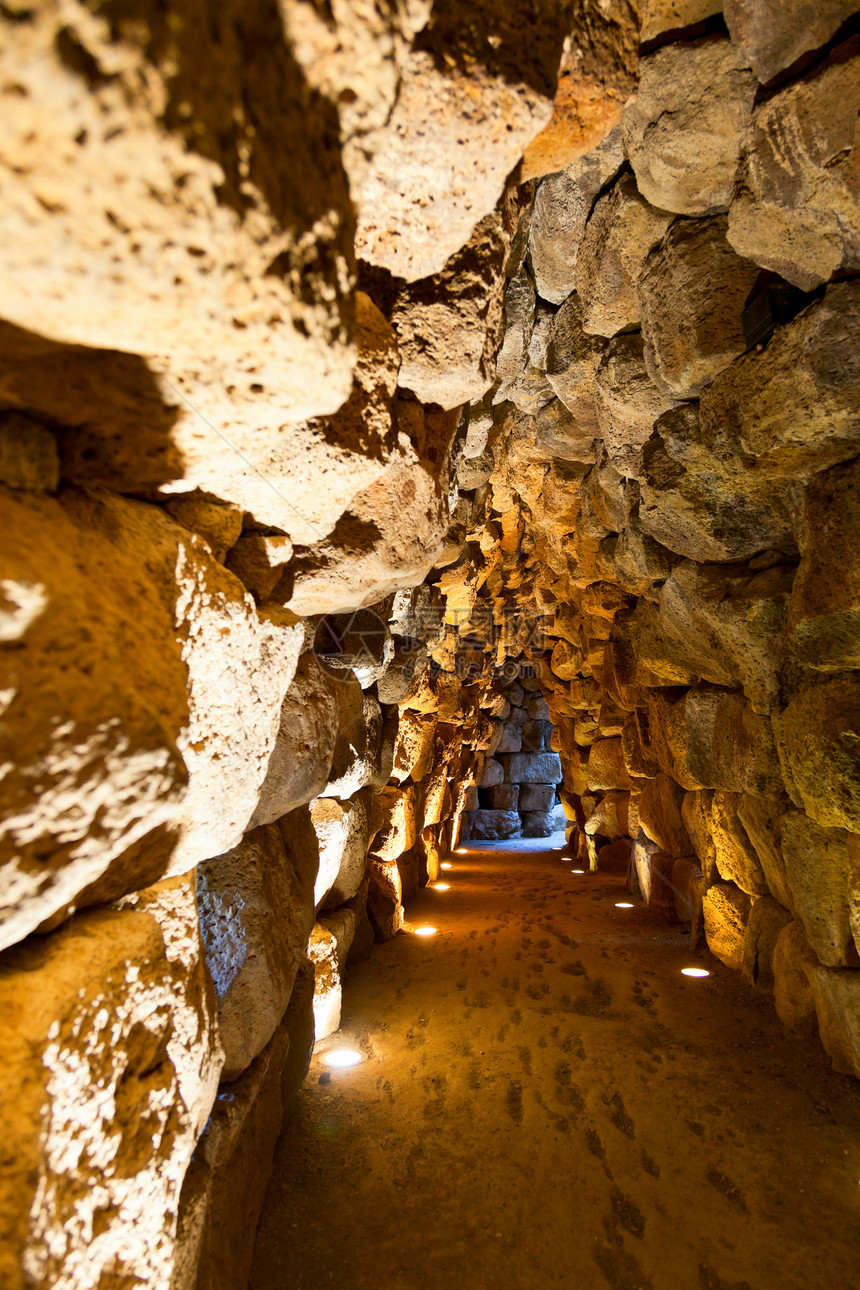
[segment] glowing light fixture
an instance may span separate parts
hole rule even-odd
[[[455,866],[450,862],[441,862],[441,869],[446,870],[451,870]]]
[[[361,1053],[357,1051],[348,1049],[339,1049],[328,1052],[324,1055],[322,1059],[325,1064],[336,1069],[345,1069],[359,1064],[363,1061],[363,1057]]]
[[[455,854],[463,855],[464,854],[468,854],[466,847],[460,847],[455,850]]]
[[[445,891],[450,890],[450,884],[442,882],[436,882],[432,884],[432,890],[439,891]]]
[[[682,975],[694,978],[704,978],[710,976],[710,973],[707,969],[693,967],[681,969]]]
[[[631,909],[635,906],[630,902],[615,902],[615,907],[621,909]]]
[[[581,868],[575,868],[577,869],[572,869],[571,872],[575,874],[583,874],[587,871]]]
[[[429,926],[425,926],[414,929],[414,935],[422,937],[429,937],[435,935],[437,930],[435,927]]]

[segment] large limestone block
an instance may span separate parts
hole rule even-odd
[[[720,877],[735,884],[743,891],[752,897],[766,894],[769,890],[767,880],[756,849],[738,815],[740,794],[716,789],[711,799],[709,813],[710,838],[714,851],[714,860]]]
[[[667,775],[661,772],[643,785],[638,804],[638,813],[640,825],[645,834],[665,853],[680,858],[690,854],[691,842],[682,814],[684,790]]]
[[[675,567],[659,593],[659,615],[665,646],[673,658],[681,655],[698,669],[700,678],[725,685],[740,681],[755,712],[769,713],[778,698],[778,676],[783,654],[781,641],[788,597],[796,583],[794,567],[779,565],[757,572],[685,561]]]
[[[12,1290],[38,1285],[90,1290],[93,1284],[125,1281],[160,1290],[170,1284],[179,1197],[184,1174],[215,1097],[222,1057],[216,1036],[214,1008],[204,972],[192,881],[175,878],[140,896],[137,908],[84,912],[48,937],[35,937],[5,953],[0,961],[0,1027],[5,1057],[4,1096],[0,1119],[4,1148],[0,1179],[0,1280]]]
[[[800,811],[788,811],[781,819],[781,848],[793,906],[803,924],[809,944],[822,964],[829,967],[857,966],[859,962],[855,934],[860,940],[860,865],[851,848],[852,836],[842,829],[822,828]]]
[[[763,551],[793,545],[791,486],[752,474],[740,465],[736,448],[723,452],[706,442],[697,404],[687,403],[674,408],[659,419],[637,462],[640,495],[639,522],[648,534],[672,551],[699,562],[725,562],[746,558]]]
[[[376,939],[383,941],[391,939],[403,927],[403,913],[401,875],[396,861],[382,861],[371,855],[368,866],[369,886],[367,900],[367,911]]]
[[[298,549],[290,570],[294,581],[286,605],[302,617],[370,606],[394,592],[419,584],[434,566],[441,552],[450,519],[447,475],[448,449],[456,428],[458,413],[426,415],[418,404],[404,405],[430,431],[427,444],[422,443],[424,429],[410,426],[409,436],[401,428],[395,448],[376,482],[358,492],[328,537]]]
[[[815,1000],[812,987],[812,982],[818,963],[807,942],[803,925],[798,921],[793,921],[784,927],[777,938],[772,959],[772,968],[774,983],[774,1004],[781,1023],[789,1029],[810,1031],[816,1029]]]
[[[652,752],[661,768],[686,789],[715,788],[773,796],[782,790],[780,766],[769,722],[754,712],[742,695],[713,686],[701,685],[686,691],[669,689],[648,691],[648,720]]]
[[[633,175],[625,172],[607,193],[599,198],[589,218],[579,250],[576,266],[576,293],[583,302],[583,325],[586,332],[607,337],[636,326],[642,318],[638,283],[649,252],[666,232],[673,216],[650,206],[639,193]]]
[[[280,826],[272,824],[251,830],[234,850],[197,867],[197,895],[207,968],[217,997],[220,1036],[225,1050],[224,1078],[231,1081],[245,1071],[270,1041],[287,1008],[299,964],[305,954],[313,912],[313,883],[317,865],[314,833],[298,851],[299,865],[288,858]],[[283,825],[293,831],[293,823]]]
[[[704,928],[708,947],[725,965],[737,971],[743,968],[745,935],[751,909],[750,898],[738,888],[729,883],[717,883],[708,889],[703,898]]]
[[[27,332],[39,367],[47,355],[33,334],[63,343],[72,376],[79,355],[85,366],[99,353],[114,374],[136,372],[154,416],[106,382],[91,392],[103,399],[101,424],[93,423],[66,377],[49,361],[45,367],[49,387],[35,394],[51,417],[81,428],[73,457],[81,478],[127,489],[156,487],[166,481],[233,499],[268,523],[280,524],[293,486],[296,455],[315,449],[308,435],[299,443],[281,427],[336,410],[349,393],[353,360],[351,282],[353,220],[348,186],[340,159],[336,103],[309,89],[275,11],[230,4],[213,19],[203,9],[178,15],[152,10],[144,27],[115,28],[102,16],[47,7],[27,24],[4,19],[6,72],[21,87],[7,116],[2,158],[8,177],[3,214],[4,319]],[[301,185],[285,183],[280,163],[285,145],[304,179]],[[105,402],[115,404],[120,424],[103,415]]]
[[[487,795],[490,809],[494,811],[515,811],[519,810],[520,790],[519,785],[503,783],[489,789]]]
[[[508,760],[508,778],[511,783],[534,784],[559,783],[562,778],[561,764],[558,755],[553,753],[514,753]]]
[[[374,160],[354,192],[358,216],[356,247],[359,258],[411,283],[439,272],[447,260],[464,246],[479,220],[493,210],[524,148],[550,119],[565,29],[560,2],[552,0],[530,24],[528,41],[522,40],[519,11],[491,3],[476,5],[468,25],[454,3],[434,3],[428,24],[402,65],[398,98],[385,124],[366,134],[361,146]]]
[[[556,785],[552,784],[525,784],[520,787],[519,798],[519,811],[527,811],[546,812],[551,810],[555,802]],[[623,802],[618,802],[617,807],[617,812],[619,816],[623,810]],[[626,828],[619,828],[619,832],[626,832]]]
[[[588,763],[588,787],[593,790],[630,790],[632,784],[625,765],[621,737],[607,739],[597,739],[592,743]]]
[[[371,844],[373,856],[386,863],[394,862],[398,856],[413,848],[417,837],[416,798],[415,788],[411,786],[405,789],[390,787],[385,789],[373,799],[373,823],[376,832]]]
[[[724,0],[723,7],[725,18],[733,43],[739,47],[760,82],[767,83],[776,77],[778,73],[790,67],[807,52],[816,50],[827,44],[842,23],[856,12],[856,0],[829,0],[825,6],[814,0]]]
[[[860,970],[818,967],[812,970],[812,987],[821,1039],[836,1071],[860,1078]]]
[[[636,477],[640,472],[640,449],[648,441],[658,417],[674,406],[674,400],[657,388],[648,372],[645,360],[643,338],[639,333],[614,337],[605,353],[596,374],[598,424],[610,462],[620,474]]]
[[[316,909],[334,907],[350,899],[358,890],[363,880],[369,837],[369,825],[366,795],[360,794],[348,802],[332,798],[318,798],[309,804],[310,815],[319,848],[319,866],[314,885],[314,903]]]
[[[283,1120],[281,1081],[289,1056],[291,1034],[283,1022],[266,1048],[239,1080],[220,1088],[204,1132],[197,1145],[182,1186],[177,1229],[176,1252],[170,1290],[230,1290],[247,1282],[258,1224],[270,1178],[275,1146]]]
[[[758,267],[737,255],[726,239],[727,219],[723,215],[711,219],[676,221],[653,251],[648,255],[637,278],[646,365],[652,379],[665,394],[678,399],[691,399],[747,348],[741,320],[745,304],[759,273]]]
[[[698,935],[702,925],[703,911],[703,898],[706,887],[701,868],[694,857],[682,857],[675,860],[672,867],[671,875],[675,912],[680,921],[689,925],[694,936]]]
[[[741,455],[752,459],[751,466],[758,474],[802,478],[857,455],[860,439],[857,410],[860,405],[860,287],[851,281],[830,286],[823,300],[816,301],[790,323],[779,329],[766,347],[737,360],[702,393],[700,422],[703,442],[719,456]]]
[[[3,557],[6,641],[2,759],[10,768],[4,779],[5,928],[0,944],[11,944],[66,906],[118,897],[235,845],[251,818],[274,743],[276,712],[295,670],[302,633],[281,610],[259,615],[241,584],[211,557],[207,545],[155,507],[121,498],[67,491],[60,500],[8,495],[1,500],[7,539]]]
[[[525,811],[520,814],[522,837],[527,838],[542,838],[551,836],[554,831],[554,824],[552,813],[548,811]]]
[[[491,757],[485,761],[481,778],[479,782],[479,787],[489,788],[502,783],[504,780],[504,768],[501,762]]]
[[[584,306],[579,294],[572,294],[555,315],[547,347],[546,376],[559,399],[573,415],[582,435],[596,434],[598,429],[597,408],[597,371],[606,349],[605,339],[589,334],[584,327]]]
[[[860,223],[854,166],[855,124],[860,98],[860,72],[854,44],[850,44],[810,77],[779,91],[756,108],[746,142],[737,195],[730,210],[728,236],[738,253],[808,292],[827,280],[839,269],[856,269],[860,263]],[[820,6],[819,13],[830,13],[832,6]]]
[[[336,692],[338,708],[337,731],[327,785],[318,792],[320,797],[350,798],[365,787],[381,788],[390,778],[392,763],[396,721],[392,715],[384,719],[379,701],[372,693],[360,692],[358,685],[349,678],[341,676]]]
[[[401,784],[410,779],[415,783],[423,779],[430,769],[433,757],[435,736],[438,718],[436,713],[426,715],[406,709],[400,712],[391,778]]]
[[[300,659],[291,685],[281,705],[278,733],[259,795],[259,801],[251,822],[253,827],[273,822],[320,794],[328,783],[339,722],[339,689],[347,683],[335,681],[311,652],[306,652]]]
[[[782,712],[774,715],[773,723],[785,785],[793,801],[821,826],[860,832],[860,681],[854,672],[807,680]]]
[[[598,194],[620,169],[624,161],[619,128],[615,127],[595,149],[574,161],[568,168],[547,176],[537,189],[529,236],[529,252],[538,291],[545,300],[560,305],[574,289],[577,257],[588,218]]]
[[[57,440],[47,426],[34,418],[17,411],[8,411],[0,416],[0,482],[13,489],[55,492],[60,484],[60,466]]]
[[[520,834],[521,820],[517,810],[478,809],[470,813],[468,826],[464,830],[464,840],[484,841],[504,840]]]
[[[860,667],[860,506],[856,503],[860,492],[860,464],[854,462],[821,473],[812,480],[805,492],[799,541],[803,555],[793,586],[787,614],[786,627],[793,650],[805,666],[825,671],[849,670]]]
[[[517,206],[512,194],[503,198],[498,208],[478,223],[466,244],[445,265],[439,273],[401,289],[391,315],[401,353],[400,385],[414,393],[421,402],[452,409],[479,397],[489,389],[495,376],[494,361],[501,337],[506,280],[505,272],[516,224]]]
[[[314,1036],[316,1041],[326,1038],[340,1028],[342,997],[341,977],[338,964],[337,941],[332,932],[326,927],[318,923],[313,928],[306,951],[314,968],[314,996],[313,1001],[314,1023]]]
[[[792,922],[792,915],[770,895],[763,895],[753,903],[745,933],[742,973],[749,984],[768,991],[773,990],[774,984],[773,962],[776,945],[782,930]]]
[[[743,55],[726,38],[710,37],[697,41],[668,45],[642,60],[638,98],[625,111],[621,127],[625,153],[633,168],[641,194],[655,207],[685,215],[701,216],[719,213],[729,208],[742,146],[757,88],[755,75],[747,68]]]
[[[781,846],[781,825],[786,803],[775,798],[742,794],[737,801],[737,816],[755,850],[766,879],[768,889],[782,905],[796,914],[793,895],[787,874]]]

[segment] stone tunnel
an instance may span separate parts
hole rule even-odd
[[[860,1264],[860,15],[853,0],[7,0],[0,4],[0,548],[2,843],[0,854],[0,1285],[3,1290],[544,1290],[858,1290]]]

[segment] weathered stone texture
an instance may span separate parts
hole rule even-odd
[[[621,128],[625,153],[635,173],[640,192],[655,207],[682,215],[705,216],[728,210],[756,89],[756,78],[747,67],[742,53],[725,38],[710,37],[688,43],[670,44],[643,59],[638,97],[626,110]]]

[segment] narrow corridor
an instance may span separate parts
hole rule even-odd
[[[707,952],[691,954],[687,932],[666,926],[643,906],[617,907],[628,900],[621,876],[574,873],[560,855],[560,834],[548,841],[473,845],[451,858],[447,891],[424,890],[406,911],[410,927],[437,926],[435,937],[400,934],[349,975],[341,1031],[319,1046],[290,1123],[280,1142],[256,1248],[251,1290],[303,1290],[332,1284],[362,1290],[535,1290],[546,1285],[588,1290],[854,1290],[859,1284],[860,1112],[855,1081],[833,1073],[816,1039],[786,1036],[771,1004]],[[363,1053],[362,1065],[326,1076],[323,1053],[349,1044]],[[707,979],[681,975],[691,965],[709,970]]]

